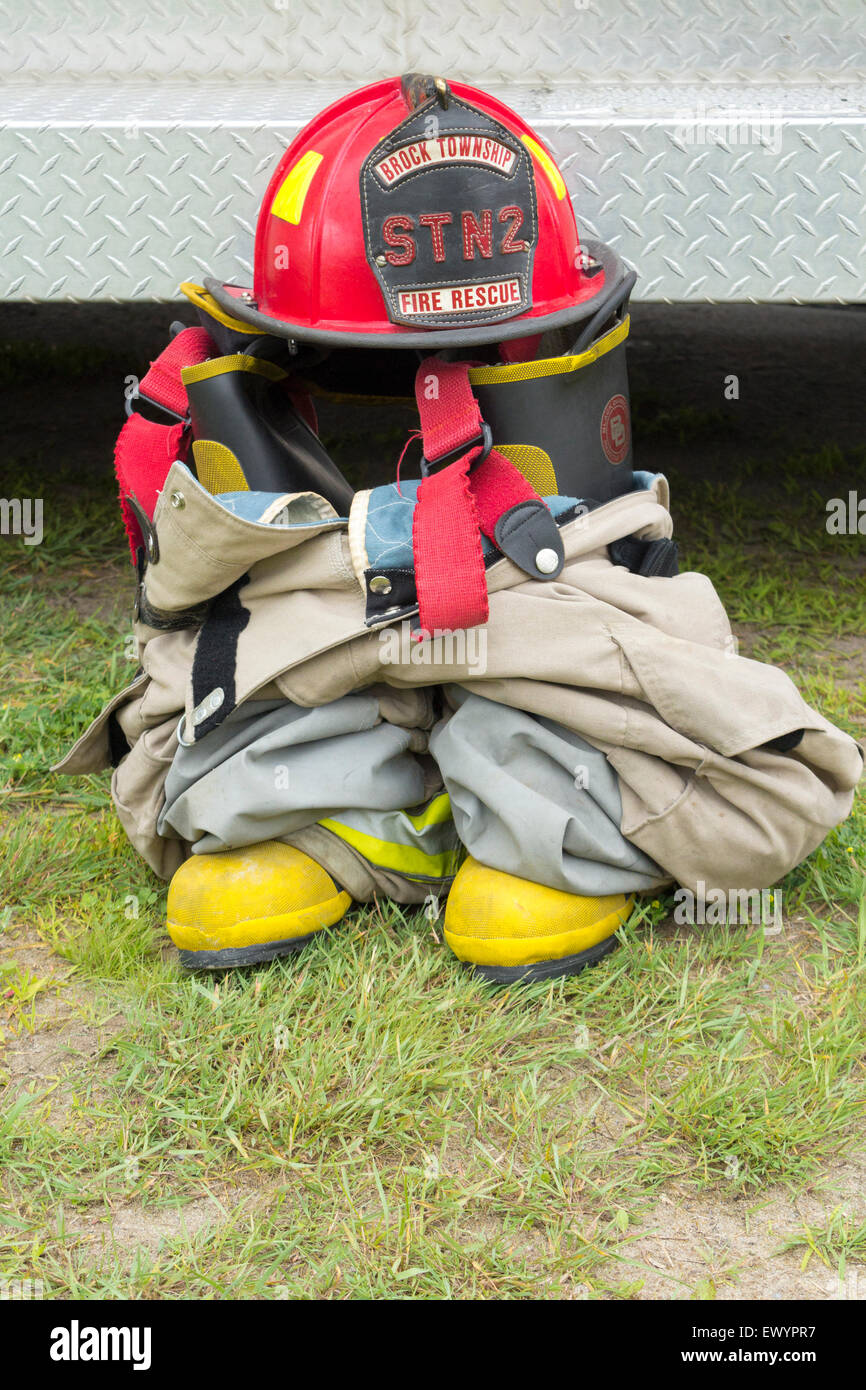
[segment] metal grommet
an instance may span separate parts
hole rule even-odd
[[[559,557],[553,548],[543,548],[536,554],[535,563],[537,570],[543,574],[551,574],[555,572],[559,566]]]
[[[378,575],[371,578],[369,585],[370,591],[375,594],[388,595],[392,589],[391,581],[384,575]]]
[[[176,509],[183,509],[185,506],[185,499],[183,493],[176,490],[171,493],[170,498],[171,505]]]

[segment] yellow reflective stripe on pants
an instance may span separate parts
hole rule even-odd
[[[416,815],[408,811],[399,813],[407,818],[419,832],[432,825],[453,823],[450,799],[448,792],[444,792],[433,798],[426,808]]]
[[[426,807],[416,811],[352,811],[321,820],[317,823],[343,840],[372,865],[413,878],[438,879],[452,877],[456,872],[464,855],[451,814],[449,797],[444,793],[434,798]]]

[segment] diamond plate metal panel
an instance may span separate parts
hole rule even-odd
[[[404,0],[152,0],[144,7],[117,0],[4,0],[0,4],[0,69],[7,81],[87,80],[312,82],[327,81],[349,86],[397,71],[433,68],[470,81],[532,84],[562,81],[581,84],[803,82],[825,85],[865,78],[862,5],[859,0],[661,0]]]
[[[538,123],[559,157],[570,186],[581,228],[613,244],[640,273],[638,296],[645,299],[846,302],[866,300],[866,120],[816,115],[805,119],[757,109],[750,116],[740,110],[721,120],[698,109],[698,117],[684,109],[675,119],[618,124],[614,121]]]
[[[477,81],[521,110],[557,152],[573,194],[580,227],[614,244],[642,274],[638,294],[651,299],[794,299],[830,302],[866,299],[866,44],[861,0],[751,0],[733,8],[714,0],[620,0],[619,7],[571,0],[463,0],[380,4],[246,0],[152,0],[145,13],[117,0],[38,0],[26,7],[0,0],[0,294],[13,300],[174,298],[179,279],[212,273],[248,283],[256,211],[273,165],[297,129],[319,108],[361,81],[417,67]]]

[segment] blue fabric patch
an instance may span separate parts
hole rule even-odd
[[[631,491],[650,490],[656,479],[663,475],[643,470],[634,470],[633,475],[635,486]]]
[[[216,501],[229,512],[251,522],[258,522],[268,507],[272,505],[282,494],[253,491],[223,493],[216,495]]]
[[[397,484],[382,485],[371,490],[368,507],[365,541],[369,565],[376,568],[413,567],[412,532],[412,517],[421,480],[409,480],[401,483],[399,490]],[[557,516],[577,505],[580,499],[571,497],[549,496],[544,499],[553,515]],[[644,471],[635,471],[635,491],[649,489],[658,475]],[[494,553],[497,547],[482,535],[482,549],[485,556]]]
[[[226,510],[247,521],[260,523],[268,508],[287,494],[261,491],[244,491],[217,494],[214,499]],[[301,527],[322,525],[322,520],[313,520],[302,522],[283,522],[275,520],[265,524],[290,529]],[[345,524],[348,518],[333,518],[332,521],[340,520]]]
[[[289,495],[286,491],[279,492],[255,491],[244,490],[227,492],[214,495],[214,500],[227,511],[249,522],[260,524],[277,525],[287,529],[318,526],[340,522],[345,526],[348,522],[348,517],[338,517],[286,523],[271,522],[262,524],[261,519],[269,508],[278,500]],[[186,465],[178,461],[178,465],[193,485],[204,491],[202,485]]]
[[[412,519],[418,488],[422,480],[408,480],[398,484],[382,485],[371,490],[368,505],[365,543],[370,566],[394,568],[413,565],[412,537]]]

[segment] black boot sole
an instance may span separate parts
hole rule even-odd
[[[212,951],[192,951],[178,948],[182,965],[189,970],[221,970],[265,963],[279,957],[298,951],[321,932],[314,932],[300,937],[270,942],[244,947],[228,948]]]
[[[505,967],[477,965],[473,966],[474,973],[486,981],[504,985],[548,980],[565,976],[578,974],[584,969],[597,963],[614,950],[618,943],[615,935],[581,952],[557,959],[520,966]]]

